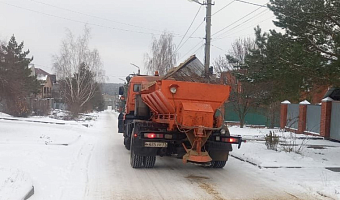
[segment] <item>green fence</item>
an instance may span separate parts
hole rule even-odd
[[[260,125],[269,126],[271,125],[271,121],[270,119],[268,110],[265,108],[257,108],[255,109],[251,107],[248,113],[245,118],[245,125]],[[226,104],[225,107],[225,121],[229,121],[240,122],[239,117],[237,112],[236,112],[231,104]],[[275,115],[274,120],[274,125],[275,127],[279,127],[280,114],[277,110],[274,115]]]

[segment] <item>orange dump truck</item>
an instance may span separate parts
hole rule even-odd
[[[124,145],[131,152],[130,163],[133,168],[151,168],[155,166],[156,156],[172,156],[182,159],[184,163],[189,162],[199,163],[215,168],[223,168],[228,160],[229,152],[233,150],[231,144],[238,144],[239,148],[242,141],[241,137],[230,136],[228,129],[223,122],[223,116],[220,109],[224,102],[228,99],[230,91],[230,86],[208,83],[196,82],[201,76],[197,74],[197,70],[193,70],[193,66],[198,65],[196,56],[192,56],[169,74],[164,77],[156,76],[143,76],[139,75],[131,76],[129,82],[128,87],[126,92],[122,86],[119,91],[120,95],[126,95],[125,113],[120,113],[118,121],[118,126],[119,132],[124,134]],[[194,74],[188,73],[194,71]]]

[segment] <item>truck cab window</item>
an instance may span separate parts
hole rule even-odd
[[[140,92],[141,88],[141,84],[134,84],[133,89],[134,92]]]

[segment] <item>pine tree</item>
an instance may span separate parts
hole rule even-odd
[[[97,86],[96,85],[96,90],[94,95],[90,102],[92,107],[92,110],[101,111],[103,111],[105,108],[105,103],[102,92],[102,85],[98,84],[96,84]]]
[[[7,45],[2,45],[0,52],[0,100],[3,100],[5,102],[6,110],[9,114],[16,116],[26,116],[30,113],[27,101],[26,99],[30,94],[39,92],[39,83],[35,77],[31,75],[31,69],[28,68],[29,63],[34,59],[32,58],[27,58],[29,50],[23,52],[24,44],[22,41],[19,45],[13,35]]]
[[[310,52],[305,50],[305,46],[298,41],[292,39],[286,34],[279,33],[273,30],[268,33],[262,33],[260,28],[258,26],[255,30],[256,34],[256,44],[257,48],[250,51],[250,52],[246,57],[246,65],[248,73],[247,75],[240,74],[241,79],[250,81],[256,84],[265,83],[265,87],[262,87],[264,96],[263,97],[263,103],[268,105],[274,102],[281,101],[284,99],[289,99],[292,101],[298,101],[300,97],[301,92],[309,92],[315,84],[324,83],[325,76],[325,71],[321,70],[326,63],[324,59],[320,57],[318,52]]]
[[[300,51],[311,58],[315,65],[315,67],[311,69],[313,71],[304,71],[307,72],[316,72],[313,74],[309,73],[314,82],[321,82],[324,84],[332,84],[336,86],[340,86],[339,79],[340,81],[340,0],[271,0],[268,7],[273,11],[277,19],[274,23],[277,27],[284,29],[286,38],[296,43],[301,45]],[[298,57],[305,60],[302,56]]]

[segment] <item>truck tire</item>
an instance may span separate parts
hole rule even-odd
[[[144,156],[143,161],[144,167],[147,168],[153,168],[155,164],[156,160],[156,156]]]
[[[211,166],[213,168],[223,168],[226,164],[227,161],[212,161]]]
[[[131,138],[129,137],[124,137],[124,145],[127,150],[130,150],[130,142]]]
[[[209,168],[223,168],[226,164],[227,160],[228,162],[229,153],[228,151],[227,156],[225,161],[217,161],[215,160],[211,161],[211,166],[210,164]]]
[[[142,168],[143,166],[143,156],[135,154],[134,149],[133,142],[133,138],[131,138],[130,149],[131,149],[130,152],[130,164],[132,168]]]

